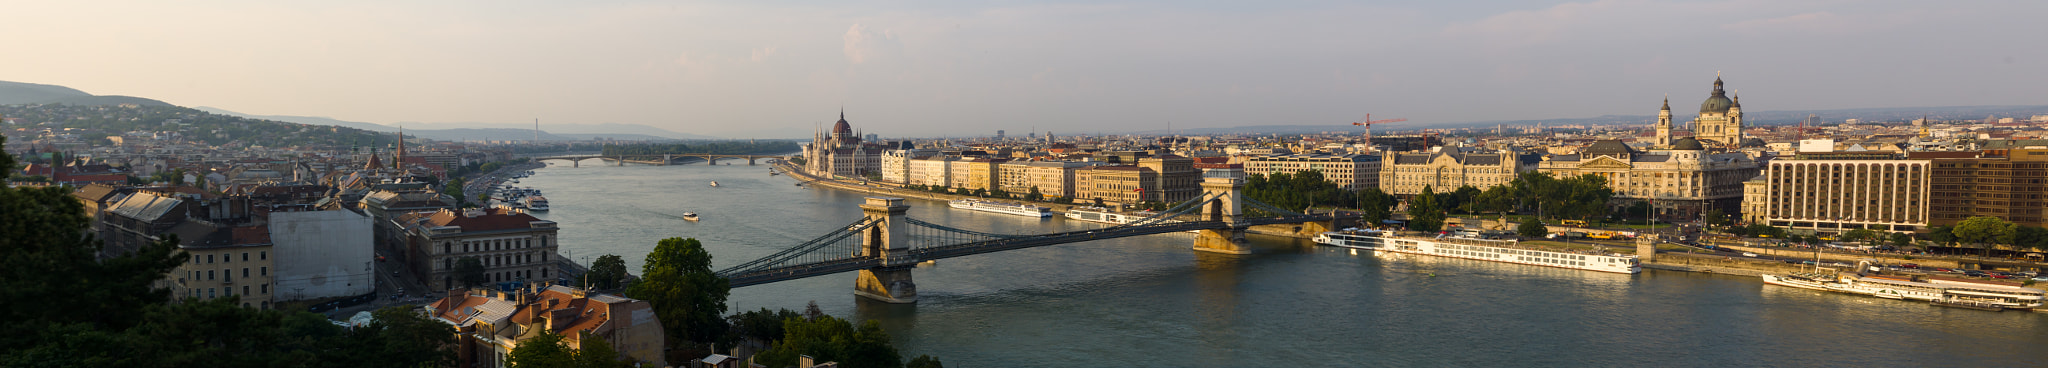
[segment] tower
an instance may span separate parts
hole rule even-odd
[[[1657,145],[1659,147],[1668,147],[1672,144],[1671,127],[1671,112],[1667,96],[1664,101],[1655,125]]]
[[[1735,100],[1730,98],[1724,88],[1724,83],[1717,74],[1710,97],[1705,100],[1701,105],[1700,113],[1693,124],[1696,139],[1709,140],[1725,145],[1740,144],[1741,115],[1739,105]]]

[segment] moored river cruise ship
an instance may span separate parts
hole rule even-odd
[[[1155,216],[1160,213],[1153,211],[1141,211],[1126,213],[1116,212],[1100,207],[1076,207],[1067,211],[1064,216],[1069,219],[1092,222],[1116,224],[1126,224]],[[1170,222],[1177,222],[1177,220],[1164,220]]]
[[[1636,256],[1599,253],[1584,253],[1530,249],[1520,246],[1517,241],[1455,238],[1407,237],[1385,232],[1366,230],[1327,231],[1313,238],[1317,243],[1341,247],[1372,250],[1378,252],[1412,254],[1564,268],[1606,272],[1633,274],[1642,272],[1640,264]]]
[[[1045,218],[1053,215],[1050,208],[1026,204],[1015,204],[969,199],[962,199],[949,202],[950,208],[1026,216]]]

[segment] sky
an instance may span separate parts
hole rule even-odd
[[[1094,134],[1178,128],[1327,124],[1341,128],[1366,116],[1410,119],[1385,130],[1478,121],[1654,114],[1666,94],[1680,116],[1707,96],[1717,72],[1752,111],[1925,106],[2048,104],[2048,30],[2040,26],[2048,1],[1984,1],[1597,0],[1593,1],[862,1],[104,1],[11,1],[0,29],[0,80],[62,85],[97,94],[149,97],[184,106],[210,106],[249,114],[317,116],[376,123],[441,122],[643,124],[680,132],[735,138],[799,138],[837,119],[842,107],[853,127],[887,137],[986,136],[996,131]]]

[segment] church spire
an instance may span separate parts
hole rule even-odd
[[[1661,110],[1665,111],[1669,111],[1670,110],[1668,94],[1664,97],[1663,105],[1661,109]]]

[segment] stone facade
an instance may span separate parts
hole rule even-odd
[[[1387,153],[1381,167],[1379,184],[1381,189],[1387,193],[1399,196],[1419,195],[1425,186],[1437,192],[1449,192],[1466,185],[1483,188],[1510,183],[1522,172],[1535,171],[1540,157],[1533,155],[1504,150],[1488,152],[1421,152]]]
[[[1890,154],[1837,154],[1803,153],[1789,160],[1783,159],[1770,161],[1765,171],[1769,194],[1764,196],[1764,221],[1772,226],[1832,232],[1858,228],[1900,232],[1917,231],[1928,225],[1927,205],[1931,187],[1927,182],[1933,165],[1930,160],[1903,159]]]
[[[1292,174],[1311,170],[1320,171],[1326,180],[1336,184],[1345,189],[1353,191],[1379,187],[1381,163],[1380,156],[1361,154],[1297,154],[1295,155],[1276,155],[1251,157],[1243,163],[1245,171],[1250,174],[1265,175],[1269,176],[1276,173],[1287,173]]]
[[[871,173],[881,175],[883,146],[864,143],[859,133],[854,131],[846,120],[842,111],[841,117],[829,132],[820,132],[814,135],[813,142],[803,147],[804,168],[813,175],[855,178],[867,176]]]
[[[485,283],[495,283],[532,280],[553,280],[563,277],[554,265],[557,261],[559,246],[556,223],[540,219],[515,209],[500,207],[488,209],[448,210],[411,213],[399,217],[399,222],[406,225],[405,232],[407,239],[405,246],[413,273],[422,276],[432,291],[458,289],[462,283],[455,271],[456,263],[462,258],[477,258],[485,267]]]
[[[1671,220],[1697,221],[1709,210],[1718,209],[1729,217],[1740,213],[1743,194],[1743,182],[1759,175],[1759,169],[1755,161],[1743,152],[1718,152],[1706,149],[1693,138],[1678,138],[1670,148],[1645,151],[1637,151],[1617,141],[1599,141],[1576,154],[1550,157],[1539,164],[1538,171],[1562,178],[1590,174],[1604,177],[1614,192],[1614,200],[1609,206],[1618,209],[1640,201],[1648,201],[1657,216]]]

